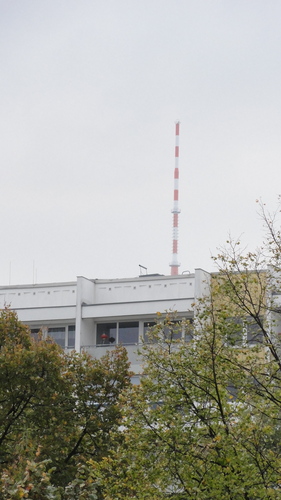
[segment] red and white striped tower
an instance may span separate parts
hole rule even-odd
[[[178,269],[180,265],[178,262],[178,216],[180,212],[178,203],[179,197],[179,132],[180,122],[178,121],[175,125],[175,158],[174,181],[174,200],[172,212],[173,214],[173,241],[172,260],[170,264],[171,270],[171,275],[178,275]]]

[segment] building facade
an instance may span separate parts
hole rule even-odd
[[[84,350],[94,357],[99,358],[108,350],[119,344],[126,346],[132,370],[137,374],[141,372],[141,361],[137,353],[139,345],[145,341],[147,329],[155,322],[158,313],[164,314],[169,311],[177,312],[177,317],[191,319],[193,315],[193,304],[199,298],[203,296],[210,280],[210,274],[201,269],[196,269],[194,273],[175,276],[151,275],[142,275],[136,278],[103,280],[78,277],[75,282],[44,284],[24,285],[0,287],[0,308],[8,307],[16,312],[20,320],[29,326],[34,337],[41,328],[44,334],[50,336],[65,349],[80,351]]]

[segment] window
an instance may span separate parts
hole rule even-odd
[[[229,325],[228,329],[227,334],[228,343],[233,346],[254,345],[262,343],[263,339],[263,335],[260,326],[251,318],[249,317],[245,319],[239,318],[229,318],[228,321]]]
[[[156,322],[144,322],[143,333],[143,342],[148,343],[153,343],[153,337],[150,333],[150,329],[156,325]]]
[[[145,343],[153,343],[157,342],[150,333],[150,329],[157,325],[157,322],[153,321],[119,321],[103,323],[98,323],[96,327],[96,345],[124,344],[123,345],[137,344],[142,341]],[[181,320],[172,321],[168,324],[162,323],[161,327],[160,336],[164,337],[168,340],[184,339],[187,343],[193,338],[193,320],[190,319],[187,326],[183,326]]]
[[[114,343],[116,342],[117,334],[117,324],[115,323],[106,323],[102,324],[98,324],[97,327],[97,344],[107,344]]]
[[[41,332],[42,338],[52,337],[53,340],[63,348],[67,348],[74,349],[75,345],[75,325],[70,325],[68,326],[51,327],[43,326],[40,328],[33,328],[29,331],[31,331],[31,335],[36,341],[40,339],[39,332]]]
[[[193,337],[193,329],[194,331],[193,322],[193,318],[189,318],[184,324],[180,320],[172,321],[168,325],[164,325],[162,332],[167,340],[171,340],[184,339],[186,343],[191,341]],[[156,341],[150,333],[150,328],[154,327],[158,323],[154,322],[144,322],[143,335],[143,339],[144,343],[152,343]]]
[[[119,343],[125,344],[134,343],[138,343],[138,338],[139,326],[138,322],[120,322],[119,325],[118,335],[118,339]]]
[[[65,341],[66,339],[65,331],[65,327],[50,327],[52,328],[48,328],[48,336],[52,337],[54,341],[62,347],[64,348],[66,343]]]
[[[229,345],[238,346],[242,346],[243,340],[245,336],[245,331],[243,325],[243,320],[240,318],[228,318],[227,321],[227,342]]]
[[[74,348],[75,346],[75,325],[72,325],[68,326],[68,336],[67,347],[70,348]]]
[[[118,343],[126,345],[131,344],[137,344],[139,340],[139,323],[135,321],[131,322],[123,322],[105,323],[97,324],[97,345],[107,345],[111,344]]]
[[[169,321],[168,324],[164,322],[164,327],[163,331],[164,333],[164,337],[169,341],[182,339],[182,333],[183,335],[182,329],[182,325],[180,320],[176,321]]]
[[[40,339],[39,332],[42,330],[39,328],[32,328],[34,329],[30,329],[31,337],[36,341],[38,341]]]
[[[254,320],[247,322],[246,329],[247,327],[247,343],[250,345],[254,345],[259,343],[259,344],[263,342],[263,334],[260,327]]]
[[[135,375],[131,376],[131,383],[134,385],[140,385],[140,380],[141,376],[139,375]]]
[[[184,334],[185,342],[189,342],[193,339],[194,335],[194,322],[192,318],[191,318],[187,320],[185,325],[184,328]]]

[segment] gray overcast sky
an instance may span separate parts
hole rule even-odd
[[[280,191],[279,185],[281,152],[281,1],[275,0],[0,0],[0,141],[1,180],[0,184],[1,234],[0,285],[9,284],[74,280],[78,274],[93,278],[132,277],[139,273],[138,263],[146,266],[149,273],[169,274],[172,248],[172,219],[175,121],[180,119],[180,189],[179,248],[180,272],[198,267],[213,269],[210,256],[227,239],[229,232],[253,248],[261,241],[262,233],[255,200],[260,197],[273,209]]]

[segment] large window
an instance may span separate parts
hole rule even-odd
[[[227,334],[227,339],[229,344],[235,346],[255,345],[263,342],[263,335],[260,326],[251,318],[249,317],[245,319],[239,318],[229,318],[228,321],[229,324]]]
[[[33,328],[31,329],[30,330],[31,336],[35,341],[39,341],[40,339],[40,335],[41,329],[39,328]]]
[[[241,318],[237,318],[233,317],[235,318],[228,318],[227,321],[227,342],[229,345],[238,346],[242,346],[244,338],[245,338],[245,331],[242,319]]]
[[[64,348],[66,343],[66,336],[65,327],[52,327],[48,328],[48,336],[53,338],[54,341],[62,347]]]
[[[53,340],[63,348],[74,349],[75,345],[75,325],[67,325],[69,326],[64,326],[48,327],[44,326],[40,328],[31,328],[31,334],[34,339],[37,340],[40,338],[39,332],[41,332],[43,338],[51,337]]]
[[[123,344],[138,343],[139,337],[139,323],[137,322],[121,322],[119,323],[118,336],[118,342]]]
[[[131,322],[123,322],[105,323],[101,323],[97,325],[97,345],[112,344],[137,344],[139,341],[139,324],[136,320]]]
[[[104,323],[102,324],[98,324],[97,327],[97,344],[112,344],[117,342],[117,323]]]
[[[154,341],[153,336],[150,331],[156,324],[156,322],[151,321],[149,322],[144,322],[143,335],[143,342],[146,343],[153,343]]]
[[[156,341],[150,331],[157,323],[154,320],[150,321],[121,321],[98,323],[96,329],[96,344],[102,346],[102,345],[119,344],[127,345],[132,344],[138,344],[139,342],[150,343],[155,343]],[[193,335],[192,324],[192,318],[187,325],[182,323],[181,320],[176,321],[172,321],[166,324],[163,324],[162,334],[166,339],[171,340],[184,339],[187,343],[191,340]]]
[[[184,338],[185,342],[190,342],[194,337],[194,322],[193,318],[191,318],[187,320],[184,326]]]
[[[176,321],[177,320],[173,321],[164,322],[164,330],[163,330],[165,338],[169,341],[178,340],[182,339],[183,334],[183,330],[182,325],[180,320]]]
[[[260,327],[257,323],[252,320],[253,321],[248,321],[245,326],[246,326],[247,332],[247,342],[250,346],[251,345],[259,344],[263,342],[263,335],[262,331]]]
[[[190,342],[193,337],[193,319],[189,319],[183,323],[179,320],[172,321],[167,324],[164,323],[164,326],[162,332],[163,336],[168,340],[178,340],[180,339],[186,342]],[[147,343],[151,343],[155,342],[153,335],[150,330],[158,323],[152,322],[144,322],[143,335],[143,342]]]

